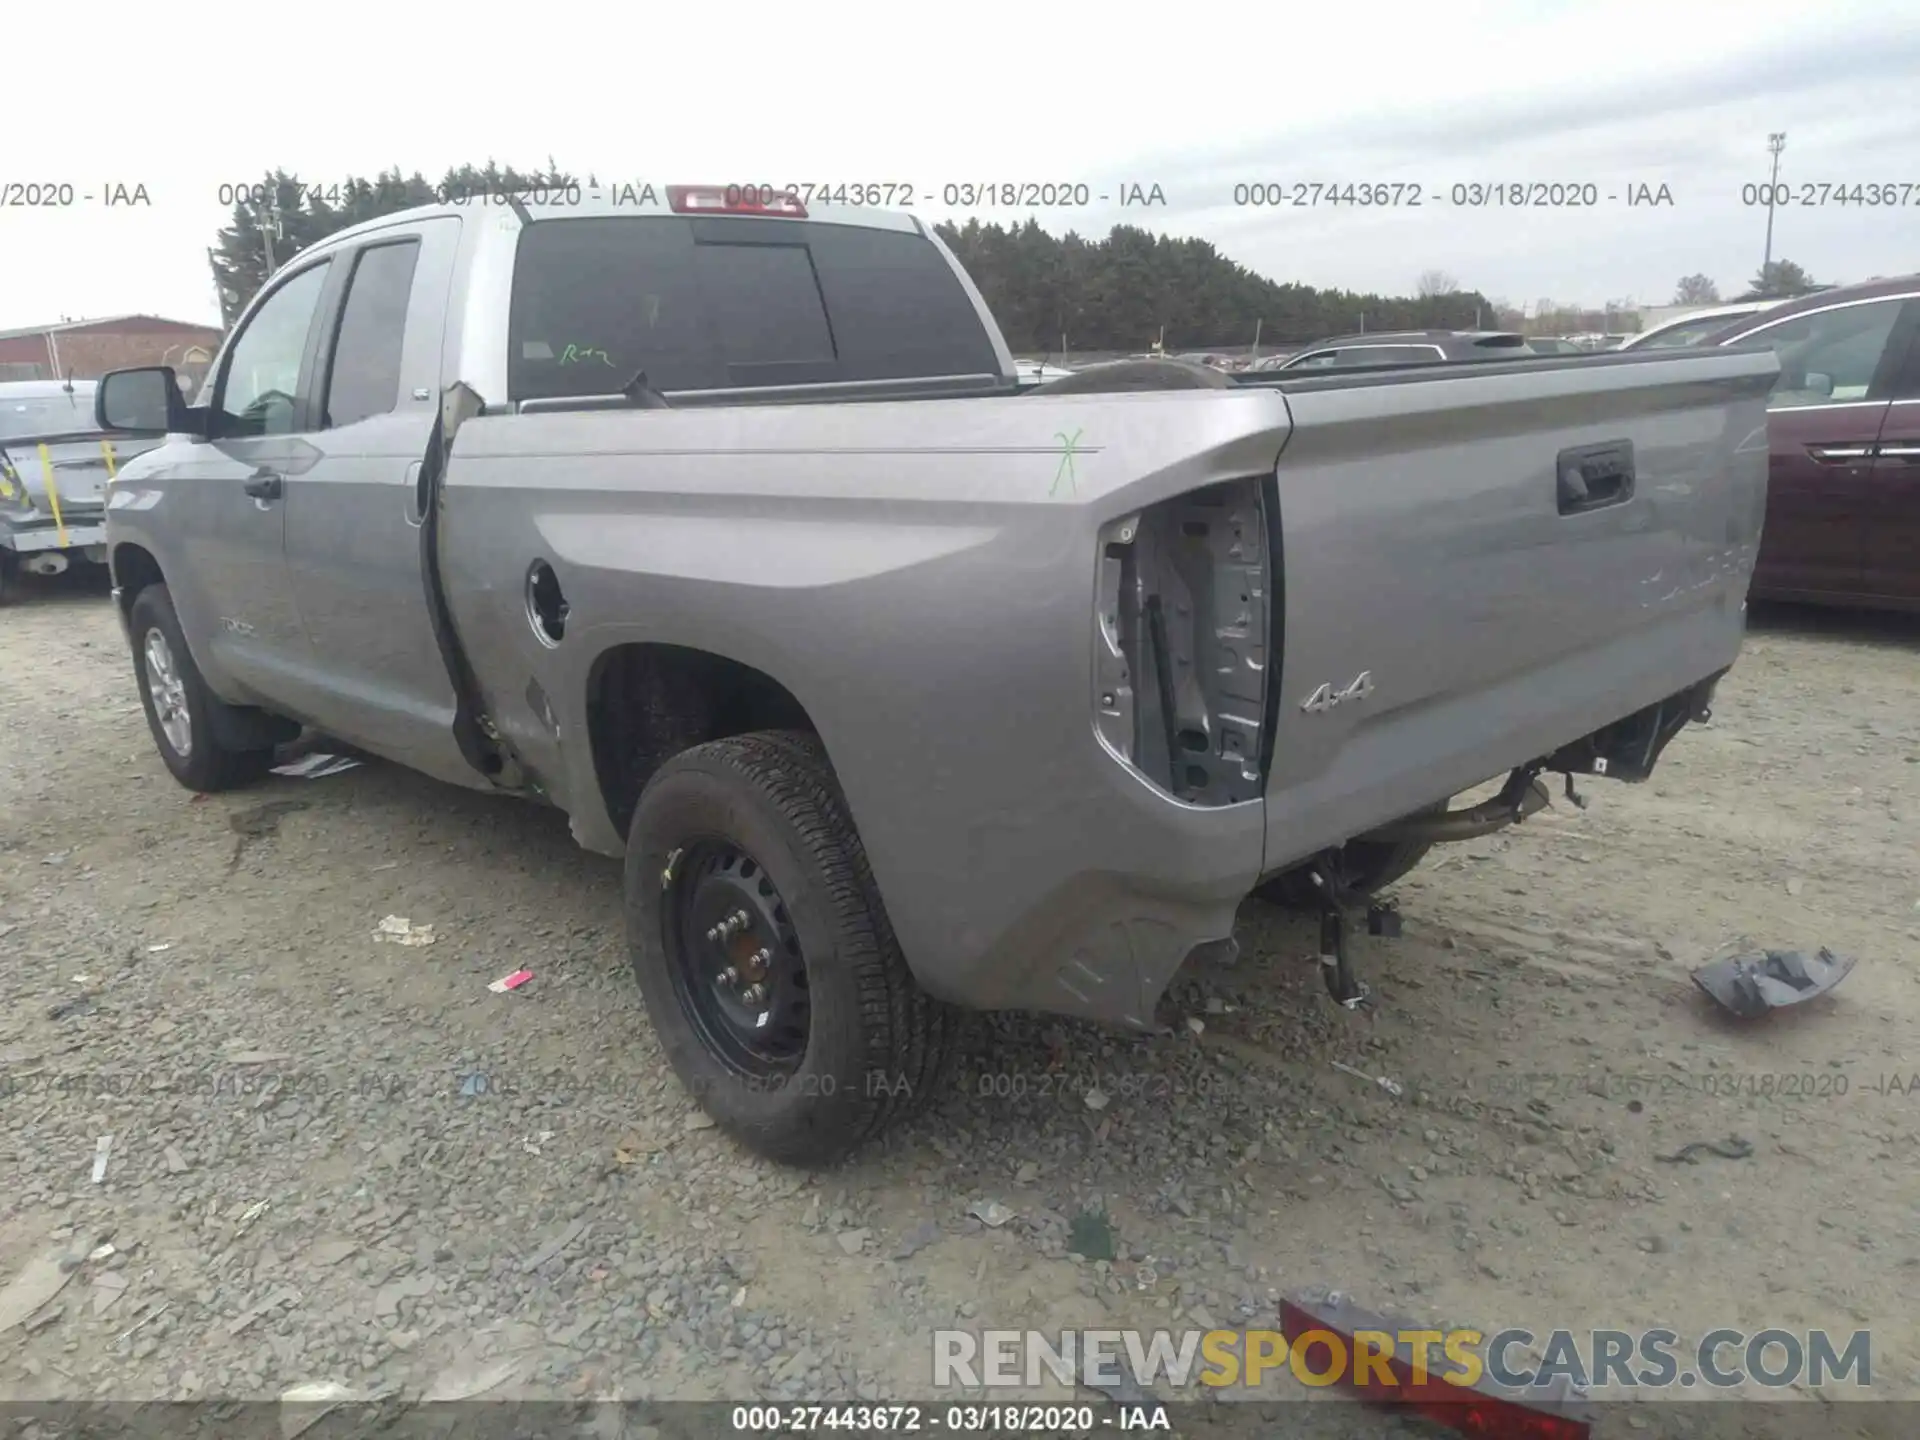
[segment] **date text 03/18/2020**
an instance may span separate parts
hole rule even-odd
[[[742,1405],[731,1408],[730,1427],[735,1434],[829,1433],[834,1434],[933,1433],[999,1435],[1030,1433],[1052,1435],[1110,1431],[1170,1431],[1172,1427],[1166,1406],[1154,1403],[1121,1405],[1110,1411],[1087,1405],[1026,1403],[936,1405],[914,1404],[828,1404]]]
[[[1241,208],[1298,209],[1328,207],[1366,209],[1394,208],[1531,209],[1591,209],[1605,205],[1626,208],[1672,208],[1676,202],[1671,187],[1663,182],[1523,181],[1480,181],[1435,185],[1395,181],[1330,179],[1308,180],[1268,179],[1236,183],[1230,193],[1231,204]]]

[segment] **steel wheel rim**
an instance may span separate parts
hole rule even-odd
[[[143,655],[149,695],[157,723],[169,746],[184,760],[192,754],[192,727],[185,686],[165,635],[156,627],[147,632],[143,645]]]
[[[675,860],[664,899],[663,925],[668,964],[677,999],[706,1049],[732,1073],[745,1079],[762,1081],[788,1078],[801,1068],[809,1044],[811,1008],[807,969],[790,912],[771,876],[751,854],[732,841],[717,837],[699,839],[683,847]]]

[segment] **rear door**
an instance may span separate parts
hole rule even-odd
[[[419,478],[440,394],[442,341],[462,221],[440,217],[382,230],[336,258],[317,357],[312,439],[317,463],[287,483],[286,565],[313,650],[313,722],[324,730],[430,773],[471,780],[451,734],[456,699],[430,621],[423,578]]]
[[[1756,596],[1783,598],[1858,595],[1866,566],[1870,517],[1874,514],[1874,451],[1886,418],[1894,365],[1905,350],[1911,301],[1898,296],[1835,305],[1759,324],[1736,337],[1738,341],[1766,341],[1781,359],[1781,373],[1769,402],[1770,463],[1767,519],[1753,585]]]
[[[1920,605],[1920,322],[1920,314],[1910,314],[1904,357],[1894,373],[1889,402],[1881,428],[1872,477],[1862,589],[1869,595]],[[1909,302],[1910,311],[1920,312],[1920,301]]]

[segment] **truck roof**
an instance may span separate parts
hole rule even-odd
[[[383,228],[435,216],[469,216],[513,212],[517,206],[533,222],[569,218],[650,216],[713,219],[744,218],[846,226],[911,233],[925,229],[912,212],[851,205],[801,204],[797,214],[788,210],[704,208],[692,212],[674,208],[669,192],[694,191],[737,196],[749,202],[777,194],[771,186],[673,185],[635,180],[614,182],[593,187],[537,187],[512,194],[476,193],[470,197],[414,207],[379,216],[324,237],[302,254],[373,233]]]

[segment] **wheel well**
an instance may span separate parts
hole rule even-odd
[[[596,777],[609,818],[624,837],[645,784],[661,764],[684,749],[716,739],[767,729],[816,730],[804,707],[781,683],[761,671],[715,653],[671,645],[638,643],[614,647],[597,659],[589,676],[586,713]]]
[[[114,548],[110,558],[113,577],[123,611],[129,614],[139,592],[150,585],[164,582],[164,577],[158,563],[149,551],[134,543],[124,542]]]

